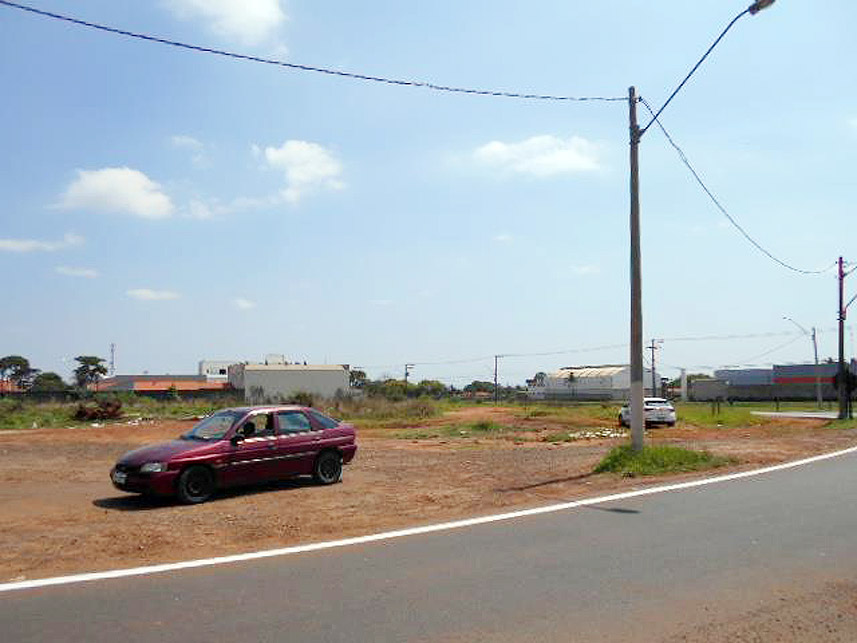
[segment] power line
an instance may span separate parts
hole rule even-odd
[[[582,96],[572,96],[511,92],[504,91],[456,87],[420,81],[397,79],[287,62],[196,45],[117,28],[65,15],[47,11],[8,0],[0,0],[0,5],[84,27],[140,40],[162,44],[183,49],[296,70],[305,71],[377,83],[426,89],[443,92],[518,99],[575,102],[618,102],[627,100],[623,97]]]
[[[776,263],[796,273],[812,275],[825,273],[835,266],[835,262],[823,269],[817,270],[808,270],[796,267],[775,256],[752,237],[744,229],[726,209],[708,187],[694,168],[684,152],[674,140],[654,113],[651,107],[644,99],[640,98],[641,102],[653,116],[652,122],[656,123],[670,144],[677,152],[682,162],[690,172],[696,181],[718,209],[739,232],[756,248]]]

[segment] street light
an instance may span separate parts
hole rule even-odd
[[[817,407],[820,411],[822,407],[822,394],[817,345],[817,336],[816,329],[814,326],[811,333],[800,324],[793,319],[787,316],[783,316],[783,320],[788,320],[801,330],[804,335],[811,336],[811,338],[813,345],[815,368]]]
[[[757,0],[751,6],[735,16],[659,109],[654,113],[651,121],[644,128],[640,128],[637,122],[636,105],[638,101],[635,87],[629,87],[630,178],[630,265],[631,288],[630,323],[630,420],[633,451],[639,451],[643,449],[644,433],[643,399],[644,395],[642,354],[643,350],[642,325],[641,264],[640,240],[639,168],[638,153],[640,139],[673,99],[735,23],[746,14],[754,15],[773,4],[775,0]]]

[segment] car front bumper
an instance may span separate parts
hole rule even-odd
[[[168,471],[157,473],[148,473],[144,474],[133,470],[126,470],[122,471],[114,467],[110,473],[111,481],[115,488],[125,492],[164,495],[169,495],[175,493],[175,482],[179,471]]]

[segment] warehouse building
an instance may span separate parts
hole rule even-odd
[[[348,365],[310,365],[279,363],[257,364],[242,363],[233,365],[228,368],[228,382],[232,388],[243,389],[245,400],[251,403],[284,402],[298,393],[306,393],[325,398],[351,394],[350,381],[350,373]]]
[[[575,366],[562,368],[552,373],[539,373],[531,380],[527,381],[527,394],[530,399],[549,400],[627,400],[630,396],[630,365],[599,365],[597,366]],[[644,395],[652,396],[652,371],[644,368]],[[659,388],[656,395],[661,393],[660,378],[655,372],[655,381]]]

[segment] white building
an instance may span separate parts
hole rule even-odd
[[[236,364],[229,367],[228,372],[229,384],[234,388],[243,389],[245,400],[252,403],[275,402],[286,400],[300,392],[309,393],[320,397],[331,398],[339,394],[350,394],[350,372],[347,365],[256,364]]]
[[[239,360],[203,360],[199,362],[198,375],[205,376],[208,381],[226,381],[228,378],[228,370],[230,366],[239,363]]]
[[[527,382],[528,386],[527,393],[529,398],[547,400],[627,400],[630,396],[630,365],[601,365],[592,366],[566,367],[552,373],[540,373]],[[652,369],[644,369],[643,375],[644,395],[652,395]],[[660,388],[660,379],[656,372],[655,380]]]

